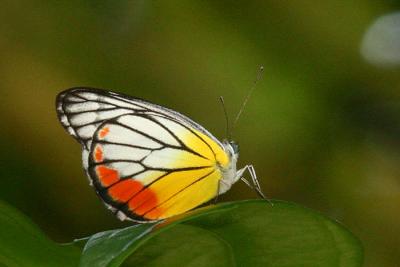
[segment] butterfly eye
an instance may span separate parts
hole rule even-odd
[[[239,152],[239,147],[238,143],[237,143],[234,141],[229,141],[229,145],[231,146],[234,153],[236,156]]]

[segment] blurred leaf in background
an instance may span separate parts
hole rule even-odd
[[[27,266],[33,267],[38,266],[44,267],[47,266],[57,266],[64,267],[78,266],[81,252],[78,248],[70,245],[61,245],[52,241],[42,232],[25,216],[15,209],[0,200],[0,226],[2,230],[0,232],[0,266],[14,267]]]
[[[361,239],[365,247],[366,266],[395,266],[400,260],[400,217],[397,204],[400,200],[400,98],[400,72],[397,53],[399,36],[395,28],[385,28],[377,35],[372,34],[381,19],[400,12],[400,5],[394,1],[359,1],[343,2],[328,0],[321,2],[295,1],[190,1],[179,2],[159,1],[70,1],[66,2],[6,1],[0,11],[0,70],[2,99],[0,107],[1,131],[0,171],[2,178],[0,198],[17,207],[30,217],[56,241],[67,241],[103,230],[124,226],[105,209],[89,186],[81,167],[79,145],[65,133],[56,118],[54,103],[56,94],[64,89],[76,86],[87,86],[111,89],[146,99],[182,112],[200,123],[222,140],[224,136],[224,119],[217,96],[223,95],[231,118],[235,115],[256,74],[259,65],[265,65],[264,78],[257,88],[236,129],[234,137],[241,145],[240,165],[254,163],[264,189],[269,197],[297,202],[319,211],[344,223]],[[244,199],[256,197],[244,184],[237,184],[222,200]],[[382,58],[391,64],[376,64],[374,49],[387,51]],[[389,41],[377,46],[365,45],[378,43],[382,36],[390,36]],[[398,25],[396,20],[389,20],[389,25]]]

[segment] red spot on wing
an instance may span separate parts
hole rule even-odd
[[[122,202],[126,202],[127,201],[133,196],[140,191],[143,187],[143,185],[139,182],[135,180],[131,179],[127,179],[120,182],[119,182],[111,187],[108,191],[109,194],[114,200]]]
[[[99,179],[101,183],[104,187],[106,187],[113,184],[118,181],[119,181],[120,177],[119,176],[118,171],[115,170],[111,168],[107,167],[103,165],[100,165],[96,167],[96,172]]]
[[[158,201],[157,196],[155,192],[149,188],[147,188],[141,192],[131,199],[128,203],[129,209],[133,211],[135,213],[139,215],[142,215],[148,211],[156,207],[158,203]]]
[[[96,162],[100,162],[103,161],[103,150],[101,146],[100,145],[96,145],[96,147],[94,153],[94,158]]]
[[[100,138],[104,138],[109,132],[110,131],[108,127],[103,127],[99,132],[99,134],[98,134]]]

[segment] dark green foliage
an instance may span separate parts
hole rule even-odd
[[[107,231],[96,234],[86,240],[82,240],[62,246],[51,241],[26,218],[17,211],[4,204],[0,204],[0,263],[9,266],[78,266],[79,250],[77,244],[84,245],[79,266],[120,266],[123,261],[125,266],[347,266],[361,266],[363,255],[360,242],[341,225],[315,212],[291,203],[279,201],[268,202],[261,200],[246,201],[226,203],[199,209],[185,216],[155,224],[140,224],[121,229]]]

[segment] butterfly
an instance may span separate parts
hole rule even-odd
[[[80,87],[68,89],[58,94],[56,101],[56,109],[59,120],[68,133],[74,137],[82,146],[82,156],[83,166],[91,184],[106,206],[121,220],[130,220],[141,223],[156,221],[184,213],[226,192],[240,179],[265,198],[262,192],[253,165],[247,165],[238,171],[236,167],[239,153],[238,145],[233,141],[225,140],[221,142],[200,125],[182,114],[168,108],[122,94],[100,89]],[[251,182],[242,177],[246,169],[252,178]]]

